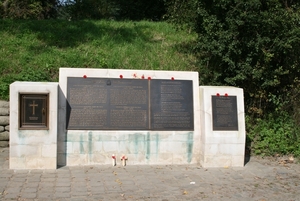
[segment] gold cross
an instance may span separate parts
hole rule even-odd
[[[32,114],[35,115],[35,107],[37,107],[39,105],[34,103],[36,102],[33,100],[33,103],[28,106],[32,107]]]

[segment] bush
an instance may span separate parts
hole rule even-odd
[[[48,19],[46,18],[54,17],[56,14],[55,6],[59,5],[57,0],[22,0],[23,1],[17,0],[5,0],[2,2],[0,2],[0,17],[4,18],[19,19]]]
[[[150,1],[146,0],[79,0],[81,1],[66,0],[63,5],[59,7],[59,14],[61,18],[69,17],[71,19],[103,19],[126,20],[152,20],[159,21],[165,13],[165,9],[164,0],[154,0]]]
[[[252,141],[251,150],[257,154],[271,155],[275,153],[285,154],[290,153],[299,155],[299,135],[300,115],[299,103],[300,96],[299,83],[300,67],[300,6],[299,1],[261,0],[190,0],[169,0],[168,15],[169,21],[176,23],[180,28],[197,31],[198,36],[197,43],[192,47],[198,57],[198,68],[201,85],[227,85],[239,87],[244,89],[245,105],[245,110],[248,117],[248,141]]]
[[[296,126],[293,120],[290,115],[286,114],[280,114],[279,116],[271,115],[264,119],[257,119],[255,122],[251,122],[249,118],[247,118],[247,126],[249,131],[247,133],[247,144],[252,154],[257,155],[268,156],[292,154],[295,156],[300,156],[300,131],[298,126]]]

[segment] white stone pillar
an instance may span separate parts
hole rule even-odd
[[[234,87],[204,86],[200,86],[200,108],[201,130],[201,158],[200,162],[203,167],[244,167],[245,143],[245,122],[243,89]]]
[[[57,169],[57,121],[58,99],[58,83],[28,82],[15,82],[10,85],[10,148],[9,165],[10,169]],[[20,113],[22,107],[20,104],[20,94],[48,94],[48,108],[44,108],[48,115],[47,128],[34,128],[29,126],[29,128],[21,128]]]

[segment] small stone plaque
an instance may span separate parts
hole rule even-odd
[[[213,130],[216,131],[238,131],[238,124],[237,103],[237,97],[235,96],[212,96],[212,100],[213,126]]]
[[[19,109],[20,118],[19,129],[25,129],[29,130],[34,129],[48,129],[48,94],[20,94],[20,111]]]

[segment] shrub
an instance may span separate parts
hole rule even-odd
[[[248,129],[247,136],[247,143],[248,147],[254,155],[270,156],[278,154],[281,155],[292,154],[296,156],[300,156],[300,138],[299,127],[296,126],[291,116],[287,114],[281,113],[279,116],[271,115],[264,119],[258,119],[254,122],[251,122],[249,118],[247,118],[247,125]]]

